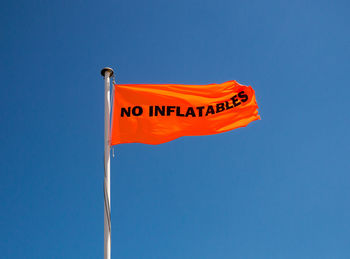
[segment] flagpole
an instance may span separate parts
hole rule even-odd
[[[111,223],[110,200],[110,113],[111,109],[110,96],[110,77],[114,75],[113,69],[108,67],[104,67],[101,71],[102,76],[104,76],[105,82],[105,88],[104,101],[105,105],[104,112],[104,259],[111,259]]]

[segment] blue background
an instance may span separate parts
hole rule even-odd
[[[255,89],[262,119],[240,129],[217,135],[197,137],[184,137],[162,145],[125,144],[115,147],[116,156],[111,164],[112,258],[177,258],[181,259],[244,258],[350,258],[349,119],[349,86],[350,34],[349,1],[261,1],[255,0],[239,1],[189,0],[167,1],[154,0],[102,1],[4,1],[0,13],[1,36],[0,141],[0,244],[1,258],[103,258],[103,181],[104,83],[99,71],[105,66],[114,67],[118,83],[164,83],[205,84],[236,80]]]

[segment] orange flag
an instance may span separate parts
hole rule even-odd
[[[229,81],[221,84],[197,85],[159,84],[137,84],[115,85],[115,92],[112,116],[111,145],[115,145],[123,143],[134,143],[159,144],[173,140],[182,136],[209,135],[223,132],[246,126],[251,122],[260,119],[254,91],[251,87],[241,85],[235,81]]]

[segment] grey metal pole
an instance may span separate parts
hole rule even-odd
[[[104,259],[111,259],[111,221],[110,198],[110,113],[111,109],[110,98],[110,77],[114,75],[113,69],[108,67],[104,67],[101,71],[102,76],[104,76],[105,82],[105,94],[104,129]]]

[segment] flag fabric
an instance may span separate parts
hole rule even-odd
[[[183,136],[207,135],[220,133],[246,126],[251,122],[260,119],[254,91],[251,86],[245,86],[240,84],[235,81],[229,81],[221,84],[197,85],[163,84],[131,84],[115,85],[114,103],[112,113],[111,138],[111,145],[115,145],[123,143],[134,143],[159,144],[167,142]]]

